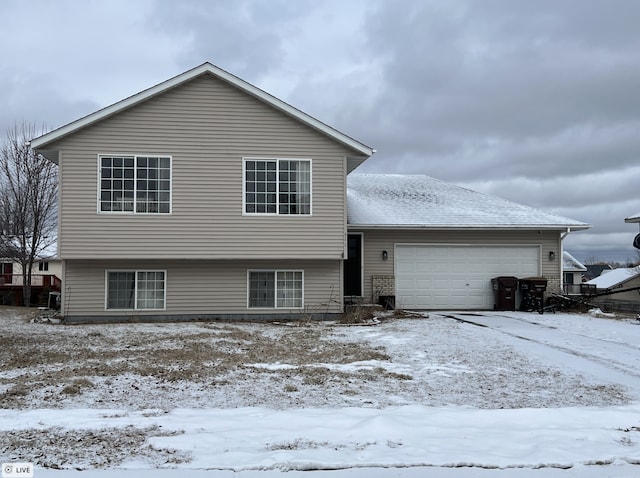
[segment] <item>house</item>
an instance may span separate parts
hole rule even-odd
[[[345,297],[368,301],[396,295],[400,306],[426,308],[493,308],[493,299],[488,280],[496,275],[545,276],[558,288],[562,286],[560,253],[564,235],[589,225],[463,189],[427,177],[367,176],[349,174],[374,153],[373,149],[223,70],[206,63],[184,73],[33,140],[31,146],[59,166],[59,255],[64,263],[62,313],[67,321],[170,320],[216,318],[259,319],[300,316],[331,317],[341,314]]]
[[[583,264],[576,259],[567,251],[563,251],[563,285],[564,283],[563,292],[566,294],[581,294],[581,285],[583,281],[583,276],[587,269]]]
[[[35,261],[32,269],[31,288],[31,302],[35,305],[49,305],[49,294],[52,292],[60,292],[61,288],[62,266],[62,261],[54,257],[43,257]],[[22,274],[22,265],[13,259],[0,259],[0,304],[5,305],[23,305],[23,286],[24,282]]]
[[[584,278],[588,281],[598,277],[604,273],[613,270],[612,266],[608,264],[587,264],[585,266],[587,270],[584,275]]]
[[[625,222],[628,223],[636,223],[640,224],[640,213],[625,218]],[[640,249],[640,233],[635,236],[633,243],[633,245],[636,249]]]
[[[592,285],[596,287],[596,293],[601,294],[609,293],[609,294],[594,298],[593,302],[605,310],[613,310],[633,312],[640,312],[640,267],[634,267],[630,268],[619,268],[608,271],[604,271],[600,276],[587,282],[586,285]]]

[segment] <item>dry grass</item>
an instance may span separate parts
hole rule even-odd
[[[357,326],[313,322],[304,324],[238,323],[125,324],[69,326],[29,322],[10,309],[0,309],[0,408],[114,408],[130,410],[213,407],[218,408],[261,406],[277,409],[306,407],[389,406],[410,403],[439,405],[460,404],[485,408],[545,407],[628,403],[629,398],[623,386],[593,383],[573,374],[561,373],[555,368],[535,363],[503,344],[489,332],[435,315],[429,318],[400,311],[386,311],[377,325],[366,324]]]
[[[5,431],[0,438],[0,449],[6,450],[2,458],[11,461],[29,461],[40,467],[52,469],[64,469],[74,465],[77,469],[92,468],[104,468],[117,466],[126,460],[144,458],[163,466],[187,462],[191,459],[186,453],[173,450],[152,448],[146,444],[148,436],[168,436],[157,427],[141,428],[128,426],[124,428],[109,428],[97,430],[79,430],[55,428]]]
[[[133,377],[140,377],[146,385],[131,383],[131,391],[153,395],[148,388],[149,383],[163,391],[187,382],[205,389],[232,386],[239,376],[249,378],[248,374],[270,376],[281,383],[279,388],[286,394],[295,394],[301,385],[322,386],[352,379],[370,381],[392,376],[383,371],[373,376],[364,376],[363,372],[346,373],[315,366],[319,364],[349,364],[354,362],[385,361],[391,359],[384,349],[361,343],[346,343],[329,339],[326,324],[311,323],[301,327],[267,324],[252,324],[238,325],[229,323],[177,324],[129,324],[68,326],[30,323],[26,320],[2,318],[0,322],[0,363],[4,363],[0,383],[0,407],[11,408],[38,406],[36,397],[45,400],[48,407],[90,393],[100,393],[101,384],[109,388]],[[293,368],[281,371],[251,368],[251,364],[266,364],[287,363]],[[0,315],[10,315],[11,310],[0,309]],[[182,327],[180,334],[176,337],[176,327]]]

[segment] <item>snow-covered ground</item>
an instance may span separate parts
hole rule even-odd
[[[375,326],[344,327],[333,323],[285,325],[212,323],[194,324],[131,324],[70,327],[27,323],[12,311],[0,319],[0,401],[0,456],[3,462],[35,461],[37,477],[200,476],[271,477],[285,472],[295,478],[300,470],[320,470],[328,478],[363,476],[480,476],[546,477],[551,476],[640,476],[640,323],[634,319],[600,318],[588,315],[500,312],[430,313],[422,319],[388,319]],[[20,355],[19,343],[29,351]]]

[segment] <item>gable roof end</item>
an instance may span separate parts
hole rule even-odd
[[[361,161],[375,153],[373,149],[346,135],[253,85],[210,63],[206,62],[201,65],[95,112],[43,135],[31,141],[31,148],[38,150],[49,160],[57,162],[57,154],[53,151],[47,151],[46,146],[81,129],[173,88],[203,74],[211,74],[221,80],[270,105],[275,108],[354,150]]]
[[[568,252],[563,250],[563,271],[568,272],[582,272],[587,271],[587,267],[585,266]]]

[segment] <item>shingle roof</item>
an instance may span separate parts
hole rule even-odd
[[[572,229],[576,230],[590,228],[588,224],[564,217],[546,213],[534,208],[467,189],[423,175],[406,175],[350,174],[347,179],[347,208],[349,225],[369,226],[451,228],[501,228]]]

